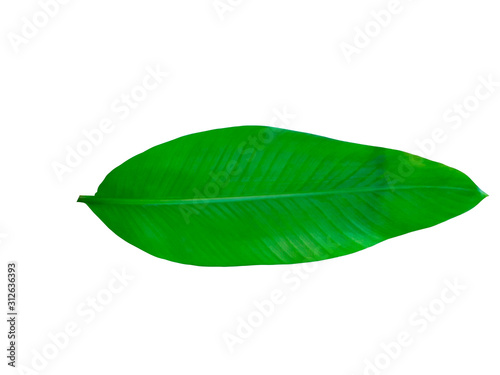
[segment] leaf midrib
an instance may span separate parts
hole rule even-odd
[[[380,191],[410,190],[425,189],[462,190],[463,191],[474,191],[477,189],[471,189],[458,187],[444,186],[427,186],[415,185],[413,186],[400,186],[372,188],[374,187],[361,188],[341,189],[328,191],[282,194],[278,194],[251,196],[225,197],[203,198],[179,199],[146,199],[124,198],[106,198],[82,195],[78,198],[77,202],[100,204],[135,205],[171,205],[194,204],[204,204],[224,202],[245,201],[254,200],[277,199],[315,196],[375,192]]]

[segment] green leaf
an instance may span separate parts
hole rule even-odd
[[[130,159],[110,172],[99,187],[95,196],[80,196],[78,202],[84,202],[119,237],[154,256],[185,264],[208,266],[228,266],[270,264],[286,264],[315,261],[350,254],[396,236],[432,226],[466,212],[487,196],[462,172],[439,163],[400,151],[340,141],[310,134],[262,126],[242,126],[214,130],[188,135],[154,147]]]

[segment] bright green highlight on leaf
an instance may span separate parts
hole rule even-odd
[[[214,130],[188,135],[154,147],[130,159],[110,172],[99,187],[95,196],[80,196],[78,202],[84,202],[119,237],[152,255],[180,263],[204,266],[230,266],[268,264],[286,264],[315,261],[346,255],[369,247],[387,239],[413,231],[433,226],[470,210],[487,196],[462,172],[439,163],[400,151],[340,141],[310,134],[263,126],[242,126]]]

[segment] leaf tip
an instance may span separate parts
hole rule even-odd
[[[489,196],[487,193],[482,190],[483,189],[478,188],[480,195],[481,193],[482,199],[483,199]]]

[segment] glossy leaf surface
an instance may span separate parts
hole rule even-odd
[[[188,135],[154,147],[130,159],[110,172],[99,187],[95,196],[80,196],[79,201],[85,203],[119,237],[154,256],[180,263],[207,266],[227,266],[269,264],[286,264],[315,261],[341,256],[361,250],[393,237],[432,226],[461,214],[477,205],[486,195],[462,172],[439,163],[400,151],[340,141],[310,134],[262,126],[242,126],[214,130]]]

